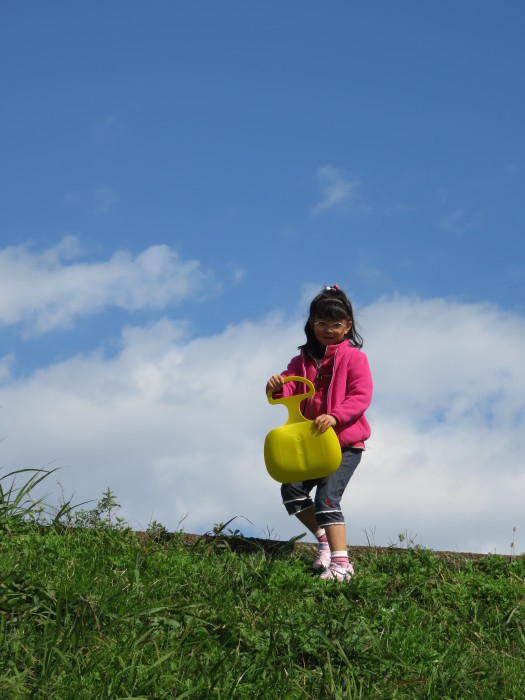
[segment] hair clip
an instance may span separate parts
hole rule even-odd
[[[327,291],[338,291],[339,289],[338,285],[336,284],[332,286],[328,286],[324,289]]]

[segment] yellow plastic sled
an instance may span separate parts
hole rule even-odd
[[[270,404],[285,403],[289,412],[288,421],[283,426],[273,429],[266,437],[264,445],[264,456],[266,467],[271,477],[282,484],[325,477],[334,472],[340,466],[342,455],[339,441],[334,430],[330,428],[322,434],[317,431],[313,421],[305,418],[301,413],[300,404],[306,399],[314,395],[315,389],[311,381],[303,377],[295,376],[284,377],[284,384],[292,381],[306,383],[309,392],[275,399],[271,389],[266,393]]]

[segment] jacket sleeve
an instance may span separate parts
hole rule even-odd
[[[302,360],[300,355],[293,357],[288,365],[287,369],[280,374],[283,376],[302,376]],[[296,382],[289,382],[283,385],[283,392],[273,392],[273,398],[280,398],[284,396],[290,396],[297,393],[297,386]],[[301,383],[298,387],[301,389],[304,385]],[[266,385],[266,392],[268,392],[268,385]]]
[[[339,424],[352,422],[361,417],[369,406],[371,402],[373,388],[373,384],[369,364],[366,355],[362,352],[358,352],[354,356],[349,364],[346,381],[346,391],[344,399],[334,408],[333,406],[330,412],[337,420]]]

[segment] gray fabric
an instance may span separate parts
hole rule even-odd
[[[340,501],[347,486],[361,459],[362,450],[354,448],[343,448],[342,453],[342,460],[338,469],[328,477],[281,485],[281,491],[283,502],[289,514],[294,515],[313,506],[319,528],[334,524],[344,524],[344,517],[341,510]],[[310,493],[315,486],[316,488],[314,500],[310,497]]]

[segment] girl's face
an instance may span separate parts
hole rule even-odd
[[[344,340],[352,325],[351,321],[329,318],[316,318],[308,320],[313,329],[315,337],[320,344],[324,346],[339,344]]]

